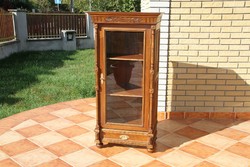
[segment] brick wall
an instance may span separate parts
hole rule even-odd
[[[235,1],[231,0],[171,0],[170,15],[168,74],[167,99],[167,111],[188,112],[250,112],[250,20],[250,0],[239,0]]]

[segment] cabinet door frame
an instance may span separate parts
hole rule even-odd
[[[101,120],[101,126],[104,128],[116,129],[125,130],[147,131],[149,127],[148,123],[149,121],[149,106],[147,106],[148,102],[149,102],[148,91],[145,90],[149,89],[149,84],[148,82],[149,80],[147,73],[149,73],[148,66],[150,66],[150,61],[147,60],[147,57],[149,57],[150,52],[146,51],[151,49],[150,48],[146,48],[146,42],[150,42],[148,37],[150,32],[147,28],[139,26],[118,26],[116,25],[112,26],[108,26],[102,25],[99,30],[100,36],[100,53],[99,57],[101,61],[100,66],[101,71],[100,76],[104,77],[104,81],[102,85],[100,82],[101,91],[100,96],[100,103],[102,107],[100,108]],[[144,36],[143,43],[143,72],[142,99],[142,124],[140,125],[133,124],[117,123],[113,123],[107,122],[106,117],[107,100],[106,99],[106,66],[107,62],[106,61],[106,32],[109,31],[114,31],[135,32],[143,32]]]

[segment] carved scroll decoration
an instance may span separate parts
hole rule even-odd
[[[121,17],[109,16],[111,17],[106,17],[105,20],[107,22],[120,22],[135,23],[139,23],[143,21],[143,19],[136,17],[131,17],[133,18],[127,17]]]

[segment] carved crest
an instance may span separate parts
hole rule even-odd
[[[110,17],[106,17],[105,20],[107,22],[119,22],[134,23],[138,23],[142,22],[142,19],[138,17],[123,17],[109,16]]]

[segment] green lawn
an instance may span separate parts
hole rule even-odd
[[[54,103],[76,99],[95,96],[95,92],[94,87],[95,83],[94,68],[94,50],[91,49],[66,52],[68,51],[54,51],[32,52],[23,52],[14,54],[7,58],[0,61],[0,119],[14,114],[23,111]]]

